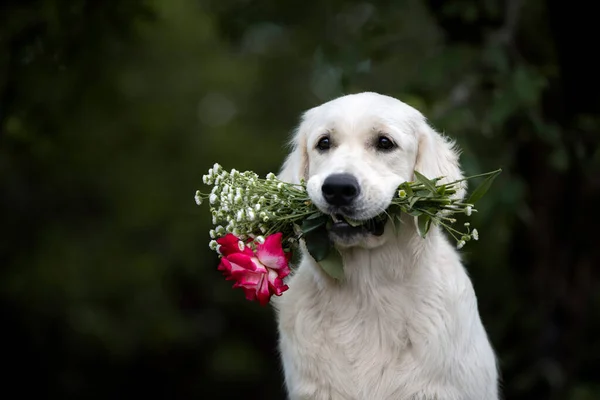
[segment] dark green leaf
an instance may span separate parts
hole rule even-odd
[[[419,233],[424,239],[430,228],[431,224],[431,218],[428,214],[423,214],[418,217],[418,225]]]
[[[417,178],[418,182],[422,183],[428,190],[432,192],[436,192],[436,188],[434,183],[426,177],[417,171],[415,169],[414,173],[416,178]]]
[[[340,253],[336,249],[332,247],[327,256],[327,257],[318,262],[321,267],[328,275],[337,280],[342,280],[344,277],[343,261]]]
[[[467,203],[473,204],[479,200],[488,190],[496,177],[500,174],[501,170],[499,169],[497,173],[489,176],[481,182],[481,183],[472,193],[467,201]]]
[[[319,229],[315,229],[310,232],[304,236],[305,243],[308,251],[313,258],[318,262],[326,258],[331,248],[331,244],[329,240],[328,233],[324,226]]]
[[[415,204],[417,201],[421,200],[421,198],[417,196],[415,196],[411,198],[409,202],[409,206],[412,208]]]
[[[329,216],[325,215],[321,215],[317,218],[309,218],[305,219],[302,223],[301,229],[304,234],[310,233],[310,232],[323,226],[328,222]]]

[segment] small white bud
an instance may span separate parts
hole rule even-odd
[[[271,172],[267,174],[266,179],[270,181],[276,179],[276,175],[273,173]]]
[[[245,247],[245,245],[241,240],[239,241],[238,242],[238,247],[240,251],[244,251]]]
[[[209,198],[210,205],[211,204],[215,204],[217,200],[217,195],[213,193],[212,193]]]
[[[218,247],[218,243],[214,240],[211,240],[209,243],[209,248],[214,251],[216,251]]]
[[[211,239],[215,239],[217,235],[216,234],[215,230],[212,230],[212,228],[209,232],[209,234],[211,238]]]
[[[195,201],[197,205],[201,205],[202,203],[202,199],[201,194],[199,190],[197,190],[195,194]]]
[[[472,234],[473,239],[477,241],[479,239],[479,235],[477,229],[473,229]]]
[[[457,244],[457,249],[459,249],[463,248],[466,243],[464,240],[460,240]]]
[[[471,206],[467,206],[465,209],[465,213],[467,216],[471,216],[472,212],[472,208]]]
[[[265,240],[265,238],[261,235],[262,236],[257,236],[255,240],[257,242],[260,244],[264,244]]]

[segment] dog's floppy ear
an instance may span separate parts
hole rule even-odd
[[[429,178],[445,177],[440,183],[456,181],[463,178],[463,174],[460,168],[459,161],[459,153],[454,142],[448,138],[443,136],[438,133],[424,121],[418,129],[418,135],[419,139],[417,157],[414,169]],[[464,199],[466,188],[466,182],[462,182],[458,191],[453,197],[460,199]]]
[[[295,132],[291,141],[290,144],[291,151],[284,162],[277,178],[288,183],[300,184],[301,179],[308,180],[308,157],[306,141],[306,135],[302,126],[302,124]]]

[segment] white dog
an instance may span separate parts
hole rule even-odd
[[[479,316],[475,293],[456,250],[437,227],[432,227],[425,240],[418,235],[415,220],[405,215],[399,230],[389,224],[374,231],[337,222],[329,235],[343,256],[345,279],[338,282],[327,276],[306,252],[297,271],[289,280],[289,291],[275,300],[280,334],[280,346],[287,390],[291,400],[498,400],[498,376],[495,356]],[[285,162],[279,175],[282,180],[297,183],[304,178],[310,198],[318,208],[328,214],[343,215],[356,220],[366,220],[378,215],[388,207],[399,184],[413,179],[414,169],[430,177],[446,176],[449,182],[462,177],[457,154],[452,143],[434,131],[420,112],[396,99],[374,93],[362,93],[338,98],[306,112],[293,139],[293,150]]]

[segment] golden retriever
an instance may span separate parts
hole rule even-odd
[[[341,281],[332,280],[305,251],[297,271],[289,279],[289,290],[274,302],[277,311],[281,355],[289,400],[498,400],[498,374],[495,356],[480,318],[475,293],[457,251],[437,226],[432,228],[425,239],[419,236],[414,219],[403,214],[400,229],[393,229],[390,221],[379,229],[369,230],[339,222],[330,230],[330,237],[343,256],[345,278]],[[462,175],[453,143],[433,130],[419,111],[392,97],[368,92],[340,97],[306,112],[292,140],[292,149],[279,174],[280,179],[294,183],[305,180],[310,198],[322,212],[333,215],[343,215],[355,220],[366,220],[378,215],[388,207],[400,183],[412,180],[414,169],[430,177],[445,176],[448,182],[460,179]],[[466,193],[462,190],[456,195],[462,197]]]

